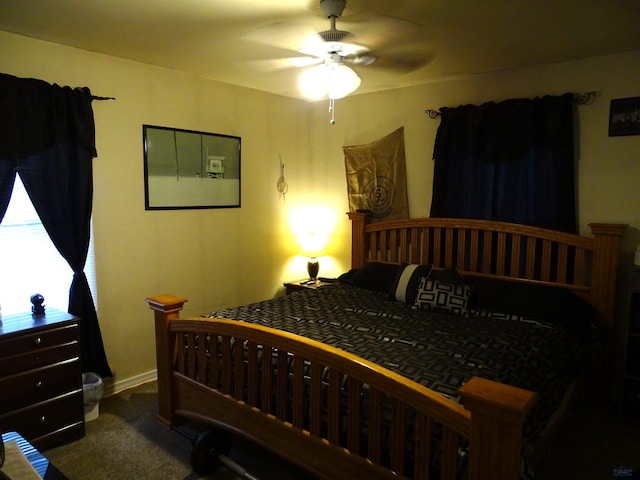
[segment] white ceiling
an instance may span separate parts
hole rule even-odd
[[[354,67],[363,80],[357,94],[424,83],[455,77],[565,61],[640,49],[640,0],[348,0],[348,6],[336,27],[352,32],[358,42],[370,48],[381,59],[368,67]],[[0,0],[0,29],[27,36],[190,73],[224,82],[300,99],[296,68],[272,69],[276,59],[295,56],[306,33],[329,29],[329,21],[324,17],[318,0]],[[392,68],[382,60],[405,59],[427,62],[420,69],[409,72]]]

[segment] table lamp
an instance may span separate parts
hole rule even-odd
[[[319,265],[318,257],[323,254],[323,249],[327,240],[325,237],[319,236],[312,232],[310,232],[300,237],[299,240],[302,247],[301,255],[308,257],[307,270],[309,276],[309,280],[313,281],[317,281],[320,266]]]

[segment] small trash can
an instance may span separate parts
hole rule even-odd
[[[99,415],[99,402],[103,395],[104,387],[102,380],[96,373],[91,372],[87,372],[82,374],[83,392],[84,414],[85,423],[97,419]]]

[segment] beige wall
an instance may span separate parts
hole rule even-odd
[[[433,176],[432,155],[434,140],[439,121],[430,119],[423,110],[470,103],[477,104],[511,98],[540,96],[551,94],[597,92],[594,103],[577,107],[578,142],[576,146],[578,179],[579,227],[583,234],[589,233],[589,222],[616,222],[629,224],[630,228],[624,238],[625,262],[632,263],[632,252],[640,241],[640,136],[607,137],[610,99],[640,96],[637,80],[640,76],[640,51],[528,69],[456,79],[368,95],[357,95],[337,101],[336,125],[329,125],[325,104],[312,106],[314,154],[331,170],[341,174],[343,169],[341,145],[366,143],[393,131],[400,126],[405,126],[405,135],[410,215],[414,217],[429,215]],[[333,194],[344,195],[344,185],[338,185]]]
[[[91,87],[93,94],[116,97],[115,101],[94,102],[98,156],[94,165],[94,232],[98,289],[98,310],[105,346],[116,384],[123,384],[156,368],[152,316],[143,299],[155,293],[174,292],[190,299],[184,311],[190,315],[282,294],[282,281],[305,276],[304,259],[296,256],[296,246],[288,220],[290,213],[303,206],[323,206],[333,214],[336,223],[326,258],[321,259],[321,275],[333,276],[349,269],[349,230],[342,146],[370,142],[404,125],[411,216],[428,216],[433,168],[431,156],[438,121],[429,119],[424,109],[510,98],[595,90],[600,93],[592,105],[579,107],[579,222],[584,233],[589,222],[610,221],[629,223],[633,228],[624,245],[628,253],[640,240],[640,136],[609,138],[607,134],[609,99],[639,95],[640,52],[504,73],[460,79],[368,95],[355,95],[336,102],[336,125],[330,126],[326,102],[313,104],[209,81],[185,74],[0,32],[0,72],[66,85]],[[242,209],[144,211],[142,124],[150,124],[242,136]],[[281,155],[290,192],[283,199],[276,190]]]
[[[98,157],[94,162],[94,210],[93,221],[98,292],[98,312],[107,355],[117,383],[155,369],[155,350],[151,312],[144,301],[148,295],[173,292],[190,298],[185,313],[203,313],[211,309],[243,303],[276,295],[284,278],[303,277],[304,271],[286,271],[292,258],[291,251],[281,240],[289,231],[286,219],[290,197],[283,202],[276,190],[280,153],[291,177],[306,169],[310,131],[307,105],[303,102],[208,81],[167,70],[0,32],[0,72],[23,77],[34,77],[62,85],[89,86],[95,95],[116,97],[116,101],[97,101],[93,103]],[[150,124],[242,136],[242,207],[233,209],[145,211],[144,206],[142,124]],[[311,184],[305,179],[305,197]]]

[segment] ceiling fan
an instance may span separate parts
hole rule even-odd
[[[324,15],[329,21],[329,29],[317,32],[280,23],[259,30],[246,37],[250,40],[298,52],[300,56],[262,61],[274,69],[292,67],[309,67],[302,71],[299,80],[299,86],[304,96],[312,101],[329,97],[332,116],[331,123],[334,123],[333,113],[334,101],[351,93],[359,87],[361,79],[351,67],[359,69],[362,67],[382,69],[396,73],[405,73],[418,69],[426,64],[429,56],[426,50],[419,48],[427,38],[423,27],[408,21],[382,15],[364,15],[358,22],[357,15],[350,17],[352,26],[361,31],[357,35],[349,31],[337,28],[337,19],[342,18],[347,4],[346,0],[320,0],[319,5]],[[414,51],[407,54],[406,49]],[[384,55],[385,49],[389,55]]]
[[[346,6],[346,0],[320,0],[320,6],[329,20],[330,24],[330,29],[320,32],[315,36],[310,37],[302,47],[299,52],[315,57],[316,64],[323,61],[326,63],[348,63],[356,65],[369,65],[375,61],[376,57],[367,54],[370,49],[360,44],[348,42],[355,36],[352,33],[345,30],[338,30],[336,27],[336,20],[341,17]]]

